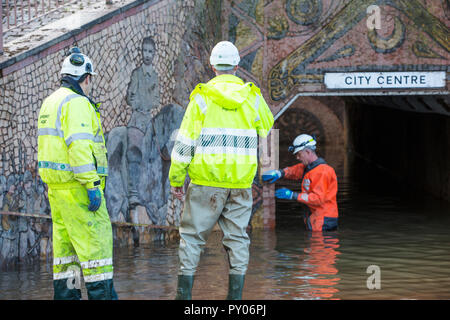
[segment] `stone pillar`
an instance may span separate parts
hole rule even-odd
[[[259,140],[260,164],[260,174],[268,170],[279,169],[279,129],[272,129],[267,138],[261,139]],[[263,183],[263,202],[262,217],[263,227],[267,229],[271,229],[275,228],[275,213],[276,209],[275,202],[275,184],[271,184]]]

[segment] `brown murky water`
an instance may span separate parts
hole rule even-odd
[[[336,232],[312,234],[304,230],[301,214],[301,205],[284,202],[277,202],[277,230],[254,230],[251,234],[251,258],[243,296],[246,299],[450,299],[450,204],[408,190],[401,184],[394,184],[391,178],[372,168],[361,165],[361,169],[339,175],[338,203],[340,211],[340,228]],[[120,299],[174,299],[177,277],[177,244],[155,244],[136,248],[119,248],[115,250],[115,285]],[[211,235],[202,257],[193,290],[193,299],[225,299],[227,292],[227,262],[220,241],[220,231]],[[50,263],[39,266],[0,273],[0,299],[52,299],[52,267]],[[372,273],[367,273],[367,268],[372,265],[378,266],[380,271],[380,289],[368,289],[367,282]]]

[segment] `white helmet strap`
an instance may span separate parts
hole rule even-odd
[[[305,141],[302,143],[298,145],[293,145],[288,147],[289,152],[293,152],[296,150],[294,149],[300,148],[305,146],[311,142],[315,141],[313,140],[315,139],[312,139]]]

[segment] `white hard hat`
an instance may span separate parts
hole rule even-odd
[[[76,46],[70,50],[70,56],[66,57],[63,63],[60,74],[66,74],[71,75],[75,77],[80,77],[86,73],[93,75],[98,75],[94,71],[93,65],[91,59],[87,56],[81,53],[81,51]]]
[[[210,64],[218,70],[230,70],[235,66],[239,64],[240,60],[239,52],[235,45],[228,41],[221,41],[215,45],[215,46],[212,50],[210,57]]]
[[[315,150],[316,142],[315,138],[307,134],[301,134],[294,139],[293,144],[293,145],[289,147],[289,151],[295,154],[300,151],[306,148],[311,148],[309,149]]]

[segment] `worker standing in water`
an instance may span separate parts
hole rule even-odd
[[[308,230],[315,231],[331,231],[337,229],[338,223],[338,209],[336,200],[337,188],[337,179],[336,174],[333,168],[327,164],[323,158],[318,157],[315,151],[317,142],[312,136],[305,134],[301,134],[295,138],[293,145],[289,147],[289,151],[292,152],[300,163],[296,165],[282,169],[266,171],[262,176],[263,181],[273,183],[279,179],[284,178],[292,180],[299,180],[302,192],[298,193],[286,188],[277,189],[275,193],[276,198],[294,200],[306,204],[311,212],[305,217],[304,221]]]
[[[89,299],[109,300],[118,298],[113,283],[113,237],[111,224],[105,202],[103,191],[108,170],[105,141],[100,120],[99,104],[95,103],[88,97],[95,73],[93,64],[89,57],[83,54],[76,47],[71,49],[70,54],[64,61],[61,70],[61,87],[44,100],[39,113],[38,132],[38,159],[39,173],[42,179],[48,186],[48,196],[51,209],[53,233],[53,280],[55,300],[81,300],[81,293],[78,276],[81,267]]]
[[[190,96],[190,102],[185,113],[171,156],[172,160],[169,175],[172,193],[181,200],[184,194],[183,187],[187,171],[191,180],[187,192],[179,230],[180,234],[179,256],[180,264],[176,299],[190,300],[195,273],[202,249],[217,221],[223,233],[223,245],[228,255],[229,267],[228,300],[241,300],[244,280],[248,264],[250,239],[246,231],[251,215],[252,205],[252,184],[257,168],[257,136],[266,137],[273,124],[273,116],[259,89],[252,83],[246,83],[235,75],[240,59],[238,50],[231,42],[221,41],[212,49],[210,63],[216,76],[207,83],[197,85]]]

